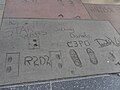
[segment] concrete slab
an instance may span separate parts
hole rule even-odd
[[[5,13],[4,17],[8,17],[23,18],[69,18],[86,19],[90,19],[89,15],[88,14],[81,1],[79,0],[7,0],[6,4]]]
[[[4,5],[0,5],[0,19],[1,19],[3,15]]]
[[[4,7],[5,5],[4,4],[0,4],[0,23],[1,25],[2,16],[3,18]],[[0,3],[1,3],[1,2],[0,1]]]
[[[5,4],[6,0],[0,0],[0,4]]]
[[[102,74],[109,73],[113,73],[120,72],[120,54],[119,46],[120,48],[120,41],[119,43],[120,36],[108,21],[100,21],[78,20],[56,20],[34,19],[4,19],[2,25],[2,27],[0,31],[0,60],[1,58],[0,65],[0,83],[1,85],[8,84],[12,84],[25,82],[40,81],[47,81],[51,80],[56,79],[85,76]]]
[[[120,6],[118,5],[109,5],[95,4],[85,4],[85,6],[92,18],[92,19],[99,20],[108,20],[112,23],[119,33],[120,33],[120,27],[119,22],[120,24],[120,17],[119,19],[120,13]]]

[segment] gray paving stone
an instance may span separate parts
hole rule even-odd
[[[62,81],[54,81],[52,84],[52,89],[50,87],[50,83],[42,84],[35,84],[27,85],[15,86],[0,88],[0,90],[116,90],[120,90],[120,77],[113,75],[115,76],[111,75],[113,76],[104,76],[91,78],[81,79],[72,80]]]
[[[81,79],[83,80],[77,79],[79,80],[66,81],[56,82],[52,84],[52,90],[120,90],[120,77],[114,76],[112,76],[108,77],[110,76],[106,76],[104,77],[100,77],[85,79]]]
[[[0,88],[0,90],[50,90],[50,84],[48,83],[44,84],[40,84],[26,85],[16,86],[10,87]]]

